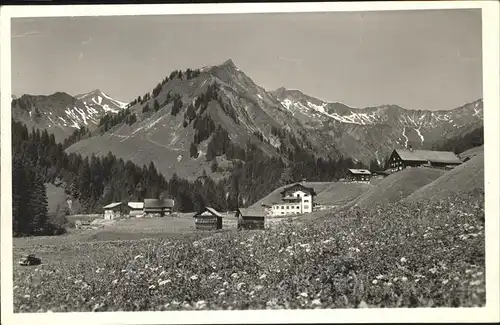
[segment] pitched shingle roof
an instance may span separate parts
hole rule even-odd
[[[110,209],[118,206],[122,204],[122,202],[114,202],[110,204],[103,207],[105,209]]]
[[[266,212],[262,210],[245,208],[240,208],[239,210],[241,215],[244,217],[248,216],[253,217],[264,217],[266,216]]]
[[[133,209],[143,209],[144,207],[144,202],[128,202],[128,206]]]
[[[371,175],[371,172],[369,170],[363,169],[349,169],[349,170],[352,174],[363,175]]]
[[[287,187],[282,191],[281,192],[282,195],[286,193],[291,190],[295,189],[296,188],[301,190],[305,192],[307,192],[311,195],[315,196],[316,194],[313,188],[307,187],[300,183],[296,183]]]
[[[400,156],[403,161],[420,161],[424,162],[428,161],[432,162],[441,163],[460,164],[461,162],[457,155],[450,151],[442,151],[420,150],[412,150],[396,149],[397,154]]]
[[[212,214],[217,216],[222,217],[222,215],[216,210],[210,207],[206,207],[206,211],[207,210],[212,213]]]

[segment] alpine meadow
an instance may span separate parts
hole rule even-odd
[[[12,93],[11,108],[12,148],[13,313],[136,311],[468,307],[486,306],[485,227],[485,147],[482,78],[481,9],[452,9],[444,10],[203,15],[162,15],[12,18]]]

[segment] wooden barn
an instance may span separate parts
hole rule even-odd
[[[253,209],[239,208],[235,215],[238,221],[238,229],[246,229],[250,230],[253,229],[265,229],[265,222],[266,212],[262,210]]]
[[[173,199],[164,199],[164,213],[168,215],[172,214],[173,212],[174,207],[175,203]]]
[[[109,220],[120,218],[127,215],[128,213],[128,208],[121,202],[114,202],[110,204],[103,207],[104,211],[104,219]]]
[[[370,171],[366,169],[348,169],[347,178],[348,181],[355,182],[369,182],[372,176]]]
[[[131,217],[142,217],[144,214],[144,202],[128,202],[129,212],[130,210],[129,215]]]
[[[215,230],[222,229],[222,216],[219,212],[212,208],[206,206],[206,208],[197,213],[193,216],[195,221],[195,226],[197,230]]]
[[[167,214],[171,214],[173,210],[174,205],[174,201],[169,199],[144,199],[144,215],[151,217],[162,217]]]
[[[371,171],[371,177],[372,179],[376,178],[377,179],[381,179],[386,177],[390,175],[391,174],[387,171],[381,170],[375,170]]]
[[[424,166],[446,168],[454,167],[461,164],[462,162],[458,156],[454,152],[448,151],[415,150],[410,147],[409,149],[394,149],[389,159],[387,169],[394,172],[410,167],[417,167]]]

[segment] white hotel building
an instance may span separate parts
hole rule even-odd
[[[273,202],[269,205],[267,205],[268,211],[268,215],[273,216],[277,216],[298,214],[311,213],[313,210],[314,198],[316,195],[313,188],[307,187],[299,183],[286,187],[281,193],[281,201],[277,202]]]

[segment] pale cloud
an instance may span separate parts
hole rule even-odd
[[[78,55],[78,60],[81,60],[84,56],[83,52],[80,52],[79,57]]]

